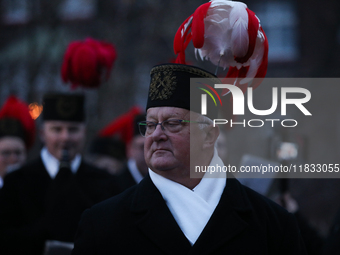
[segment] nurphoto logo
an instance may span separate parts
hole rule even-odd
[[[247,87],[247,106],[249,111],[253,114],[259,116],[267,116],[272,114],[277,110],[280,98],[281,116],[287,116],[287,105],[294,105],[306,116],[312,116],[311,112],[303,105],[308,102],[311,100],[311,94],[308,89],[297,87],[280,87],[281,97],[278,96],[278,87],[272,87],[272,106],[268,109],[260,110],[255,108],[253,102],[253,87]],[[228,84],[215,84],[213,88],[207,84],[203,84],[207,87],[216,95],[220,102],[221,107],[222,106],[222,102],[218,93],[214,88],[219,89],[227,89],[231,94],[233,101],[233,115],[245,115],[245,96],[240,88],[234,85]],[[224,125],[230,122],[230,126],[237,125],[241,125],[245,127],[247,123],[249,127],[262,127],[266,122],[270,123],[273,128],[276,122],[278,122],[284,127],[295,127],[299,123],[294,119],[271,119],[269,118],[264,120],[260,119],[251,119],[247,121],[244,118],[242,122],[236,122],[232,120],[222,119],[213,119],[214,125]],[[201,95],[201,115],[207,115],[207,94],[212,98],[216,107],[217,105],[214,95],[206,89],[198,88],[207,93]],[[288,95],[293,93],[303,96],[300,98],[289,98]]]

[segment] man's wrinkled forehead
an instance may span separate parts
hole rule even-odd
[[[189,118],[190,116],[190,111],[186,109],[175,107],[152,107],[147,110],[147,117],[146,115],[147,120],[154,120],[161,121],[172,118],[183,119]]]

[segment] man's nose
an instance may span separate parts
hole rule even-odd
[[[157,125],[154,131],[151,136],[152,136],[153,140],[157,141],[158,140],[165,140],[167,139],[167,135],[165,133],[165,129],[164,131],[161,125]]]
[[[70,137],[70,132],[66,129],[61,132],[61,137],[60,135],[61,139],[66,140],[68,140]]]
[[[11,152],[9,156],[8,161],[10,164],[14,164],[19,162],[19,158],[21,155],[21,153],[19,152],[14,151],[12,152]]]

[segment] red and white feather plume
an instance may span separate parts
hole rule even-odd
[[[255,13],[248,9],[246,4],[240,2],[224,0],[212,0],[197,8],[195,12],[185,20],[179,28],[175,36],[174,43],[174,50],[177,55],[176,63],[186,64],[185,55],[185,51],[190,41],[192,41],[197,55],[203,59],[211,61],[214,65],[229,69],[226,78],[230,80],[244,92],[248,86],[256,87],[260,84],[262,80],[253,78],[264,78],[267,72],[268,56],[268,41],[266,36]],[[229,91],[223,91],[222,94],[226,94]]]

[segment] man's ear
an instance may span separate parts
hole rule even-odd
[[[204,140],[204,143],[203,148],[210,148],[214,147],[216,141],[219,135],[220,131],[218,126],[213,127],[212,123],[211,125],[208,126],[204,128],[204,130],[206,133]]]

